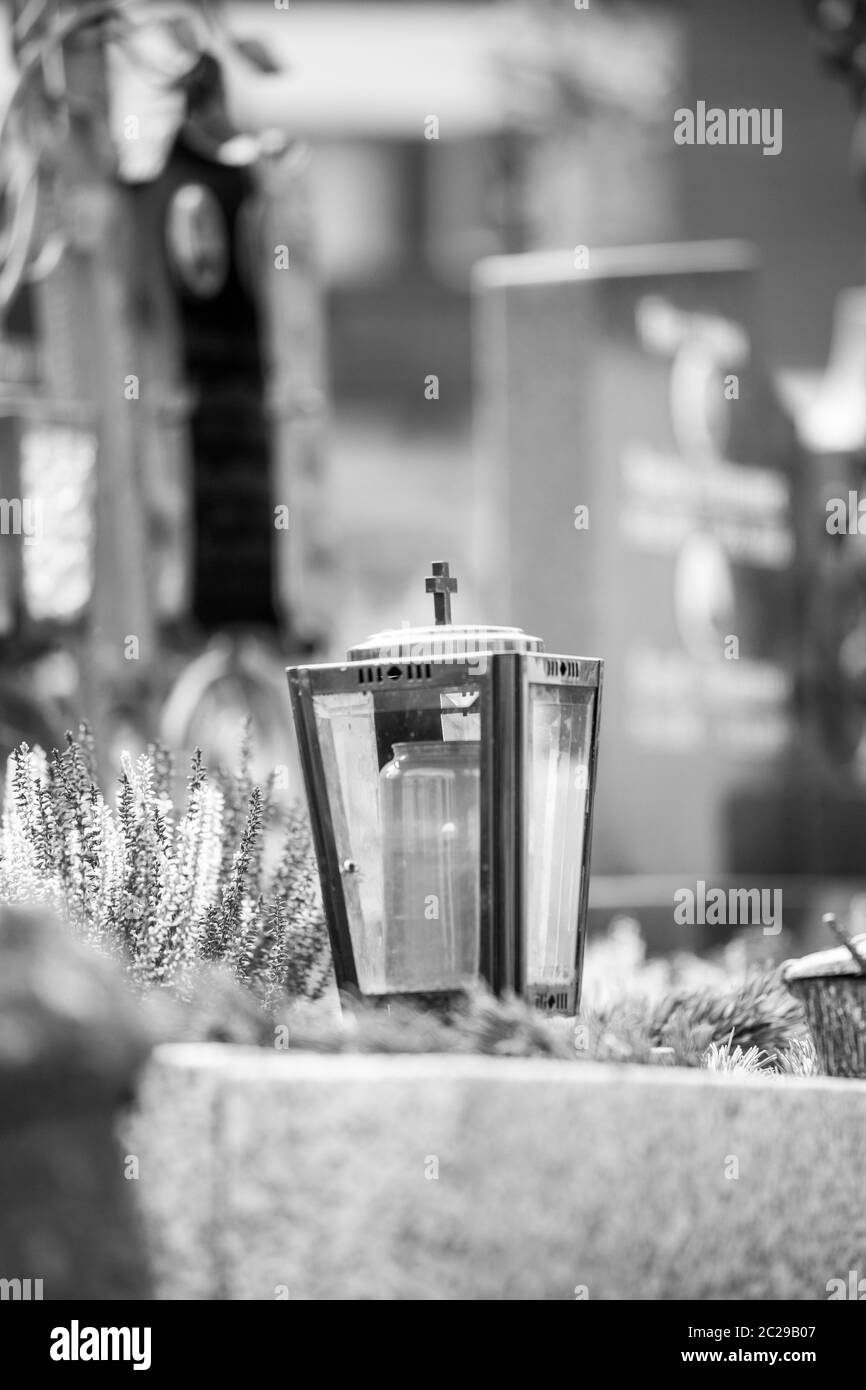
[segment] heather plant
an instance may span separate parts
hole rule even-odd
[[[289,999],[315,999],[324,992],[330,977],[330,958],[307,822],[299,806],[281,807],[274,800],[272,779],[262,788],[251,783],[249,733],[244,733],[237,770],[208,773],[197,751],[192,760],[183,811],[173,803],[174,769],[169,753],[157,746],[135,760],[124,754],[114,804],[100,790],[90,732],[83,725],[77,738],[68,733],[65,747],[49,754],[21,743],[9,758],[0,839],[0,903],[43,903],[57,911],[81,939],[120,959],[133,983],[143,992],[159,987],[185,1000],[195,994],[201,978],[214,962],[252,992],[269,1013]]]

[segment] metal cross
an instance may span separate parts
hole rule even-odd
[[[425,578],[426,593],[433,593],[435,622],[438,625],[451,624],[451,594],[457,591],[458,586],[456,578],[450,576],[450,569],[449,562],[432,562],[432,575]]]

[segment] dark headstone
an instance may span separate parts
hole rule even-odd
[[[794,482],[798,463],[792,429],[763,370],[755,320],[756,280],[753,253],[743,243],[708,243],[501,257],[480,264],[476,288],[476,354],[479,395],[479,531],[476,554],[490,620],[518,625],[543,638],[549,651],[597,655],[605,658],[605,704],[593,840],[593,867],[600,873],[677,873],[697,878],[739,869],[729,851],[743,795],[779,784],[793,729],[795,594]],[[764,826],[788,813],[779,790],[762,809]]]

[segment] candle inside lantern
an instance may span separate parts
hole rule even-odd
[[[480,824],[480,744],[466,740],[426,741],[395,744],[392,759],[381,769],[380,780],[385,894],[384,911],[385,974],[388,989],[457,989],[477,972],[480,905],[478,863]]]

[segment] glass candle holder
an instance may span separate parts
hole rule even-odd
[[[385,976],[388,989],[450,990],[459,988],[477,973],[480,908],[478,863],[480,828],[480,744],[472,741],[421,741],[394,744],[392,758],[379,772],[383,846]]]

